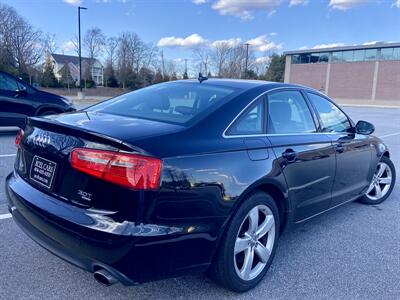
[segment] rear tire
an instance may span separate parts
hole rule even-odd
[[[233,217],[221,240],[216,256],[209,272],[210,277],[215,281],[226,288],[236,292],[244,292],[253,288],[262,280],[269,268],[274,257],[279,236],[280,222],[278,209],[274,200],[270,195],[263,192],[256,192],[243,202]]]
[[[385,201],[390,195],[394,187],[396,180],[396,172],[395,167],[392,161],[387,156],[383,156],[378,164],[371,183],[366,193],[358,200],[363,203],[370,205],[379,204]]]
[[[53,110],[43,110],[45,111],[41,111],[38,115],[39,116],[46,116],[50,115],[59,114],[60,112]]]

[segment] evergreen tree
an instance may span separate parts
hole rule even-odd
[[[115,72],[113,66],[109,63],[108,63],[104,70],[105,85],[108,87],[118,87],[118,82],[116,78]]]
[[[247,72],[245,72],[245,78],[248,79],[258,79],[258,75],[252,70],[247,70]]]
[[[155,76],[154,72],[151,70],[145,67],[142,67],[140,70],[138,75],[141,87],[145,87],[150,85],[153,84]]]
[[[54,67],[50,59],[50,57],[47,57],[44,65],[44,69],[41,82],[42,86],[47,87],[58,87],[58,82],[54,74]]]
[[[183,79],[189,79],[188,75],[189,74],[185,71],[183,75]]]
[[[269,66],[265,75],[265,80],[277,82],[283,82],[284,80],[285,60],[285,56],[283,55],[273,54],[271,57],[271,61]]]
[[[139,78],[137,73],[136,73],[132,70],[131,69],[127,75],[126,82],[126,87],[127,87],[133,90],[139,89],[141,86]]]
[[[68,88],[69,90],[70,86],[74,83],[74,81],[71,74],[70,69],[68,65],[69,64],[65,64],[61,70],[59,72],[61,76],[61,77],[60,81],[63,86]]]

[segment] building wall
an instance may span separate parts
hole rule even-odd
[[[378,43],[373,45],[366,45],[302,50],[286,52],[285,78],[285,82],[301,84],[312,87],[325,93],[339,103],[358,104],[389,105],[393,105],[400,106],[400,43]]]
[[[103,66],[97,61],[93,64],[91,72],[93,80],[95,81],[96,85],[103,85]]]
[[[379,64],[377,83],[376,92],[376,99],[389,100],[400,100],[400,61],[380,61]]]
[[[325,91],[326,87],[327,64],[319,63],[314,64],[292,64],[290,70],[290,77],[289,75],[290,81],[288,82],[305,85],[319,90]]]
[[[375,62],[346,62],[344,63],[332,63],[331,65],[329,85],[329,91],[328,95],[333,98],[367,99],[371,99],[372,97],[373,82],[374,76]]]

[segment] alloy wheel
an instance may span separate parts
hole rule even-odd
[[[392,182],[392,173],[390,168],[389,165],[384,162],[380,162],[377,167],[377,169],[374,175],[371,183],[366,193],[366,196],[371,200],[377,201],[384,197],[388,192],[391,186]]]
[[[264,205],[258,205],[252,208],[244,219],[239,229],[234,248],[234,262],[237,275],[243,280],[249,281],[258,276],[264,269],[271,255],[275,240],[275,220],[271,209]]]

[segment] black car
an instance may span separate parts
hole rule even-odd
[[[0,126],[18,126],[23,127],[25,124],[26,117],[35,116],[41,116],[66,112],[74,111],[75,108],[71,101],[63,97],[36,89],[27,83],[7,73],[0,71]]]
[[[380,139],[370,135],[374,130],[373,125],[364,121],[355,124],[342,110],[323,94],[307,87],[259,81],[203,79],[163,83],[120,96],[78,112],[42,118],[30,118],[24,132],[20,132],[16,140],[18,151],[14,172],[7,177],[6,188],[10,210],[16,223],[36,242],[59,257],[93,273],[98,281],[108,284],[118,281],[127,285],[191,273],[207,271],[217,282],[234,291],[242,292],[254,287],[265,275],[273,259],[280,234],[285,227],[308,219],[350,201],[358,200],[367,204],[380,204],[391,194],[395,181],[395,171],[388,149]]]

